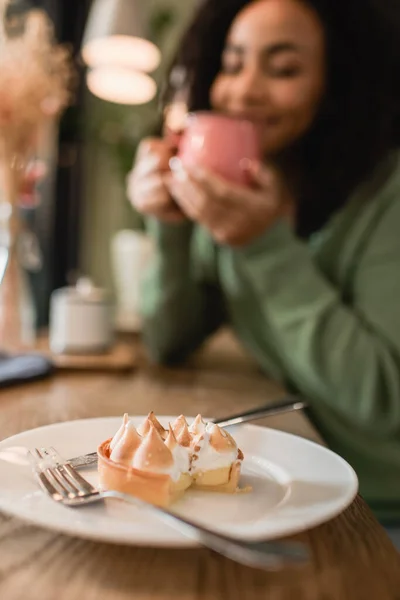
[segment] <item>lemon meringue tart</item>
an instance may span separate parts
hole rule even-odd
[[[230,434],[213,423],[206,424],[199,414],[190,428],[183,414],[166,430],[160,423],[152,411],[137,429],[125,414],[122,424],[112,439],[104,441],[98,448],[98,468],[100,484],[103,489],[111,489],[127,493],[162,507],[167,507],[177,500],[190,488],[217,492],[232,493],[239,491],[239,481],[243,454]]]

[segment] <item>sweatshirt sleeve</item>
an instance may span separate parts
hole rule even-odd
[[[149,219],[146,223],[147,229],[155,244],[155,256],[143,283],[141,299],[141,311],[144,322],[144,340],[151,359],[158,363],[173,364],[183,360],[200,346],[224,322],[224,312],[222,298],[217,287],[197,281],[194,273],[192,257],[192,242],[193,227],[192,223],[176,224],[166,224],[154,219]]]
[[[234,259],[243,284],[249,286],[257,304],[260,323],[266,335],[271,336],[288,381],[317,408],[332,411],[340,418],[381,436],[400,430],[400,237],[400,202],[398,198],[386,209],[361,257],[354,278],[354,295],[351,306],[344,303],[338,290],[321,272],[312,257],[308,246],[296,238],[285,223],[281,222],[251,245],[236,252]]]

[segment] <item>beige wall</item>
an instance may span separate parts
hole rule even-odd
[[[113,284],[110,260],[110,240],[114,233],[123,228],[130,228],[135,226],[135,219],[126,199],[123,178],[108,151],[100,144],[94,141],[87,143],[85,165],[86,169],[85,194],[81,251],[81,267],[83,273],[92,277],[96,284],[113,290]],[[162,48],[163,62],[167,62],[176,44],[180,31],[192,12],[194,0],[142,0],[144,9],[151,10],[159,6],[166,6],[179,7],[179,20],[174,28],[166,38]],[[94,114],[99,115],[103,109],[105,114],[109,114],[109,108],[102,106],[102,101],[94,98],[88,93],[86,116],[88,123]]]

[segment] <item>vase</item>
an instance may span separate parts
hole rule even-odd
[[[25,260],[22,241],[24,230],[18,207],[13,203],[2,201],[0,205],[0,349],[12,352],[31,349],[35,345],[36,335],[36,312],[28,273],[24,266]]]

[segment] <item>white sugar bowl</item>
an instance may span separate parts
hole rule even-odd
[[[113,309],[110,296],[105,290],[95,287],[88,278],[81,278],[75,287],[67,287],[56,290],[52,295],[50,305],[50,326],[49,339],[51,351],[55,353],[76,354],[92,354],[105,352],[112,346],[114,334]]]

